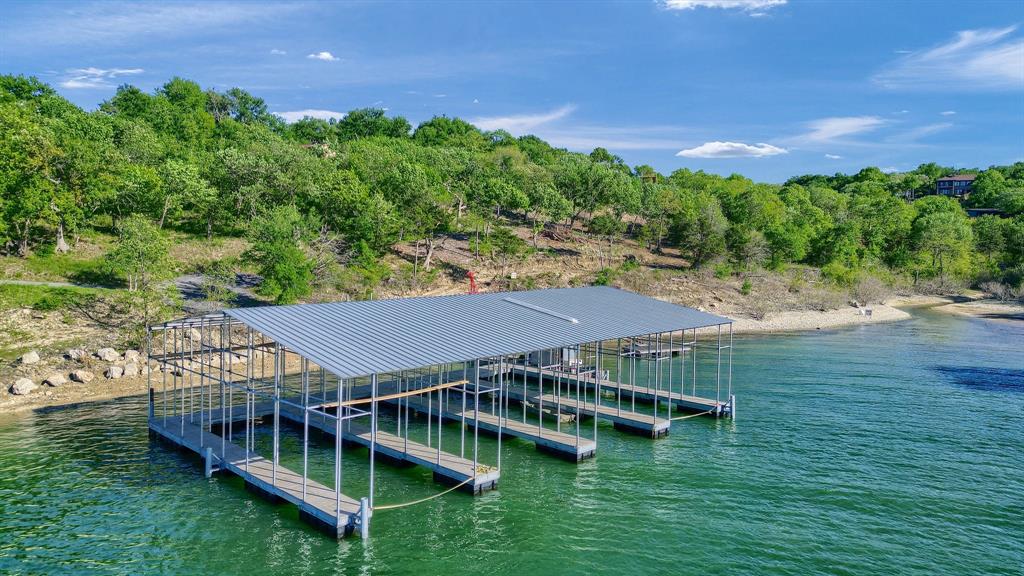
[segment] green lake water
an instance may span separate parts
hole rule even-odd
[[[204,478],[199,460],[148,440],[144,399],[121,400],[0,418],[0,574],[588,574],[951,574],[1024,574],[1024,326],[961,318],[920,310],[907,322],[793,335],[737,338],[733,385],[738,399],[738,420],[695,418],[675,423],[670,436],[656,441],[622,433],[600,424],[598,458],[575,465],[553,459],[518,441],[504,443],[500,489],[475,498],[456,492],[414,507],[377,512],[369,539],[331,540],[300,521],[294,508],[270,505],[246,491],[237,477]],[[439,492],[427,471],[378,465],[378,503],[401,502]],[[346,485],[366,483],[365,453],[346,453]],[[332,447],[312,450],[313,476],[330,479]],[[284,446],[293,448],[297,438],[290,432]],[[450,425],[444,442],[458,436]]]

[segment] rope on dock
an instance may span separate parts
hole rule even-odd
[[[716,409],[712,409],[707,411],[699,413],[693,414],[673,418],[669,419],[672,421],[683,420],[713,413]]]
[[[379,506],[374,506],[373,511],[395,509],[410,506],[428,501],[440,497],[457,489],[474,480],[476,476],[468,478],[459,484],[452,487],[447,490],[431,496],[405,503]]]

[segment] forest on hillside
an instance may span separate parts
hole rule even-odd
[[[820,267],[823,277],[841,287],[868,275],[885,279],[902,278],[924,291],[994,282],[1016,296],[1024,279],[1024,163],[978,170],[925,164],[905,174],[866,168],[853,175],[800,175],[781,185],[754,182],[738,174],[725,177],[683,169],[664,175],[645,165],[632,167],[602,148],[586,154],[554,148],[538,137],[480,130],[461,119],[437,116],[416,126],[378,109],[357,109],[336,122],[308,118],[289,124],[269,112],[263,100],[240,89],[218,92],[177,77],[150,94],[127,84],[95,111],[82,110],[33,77],[0,76],[0,250],[13,259],[48,253],[74,253],[82,235],[104,229],[120,239],[105,257],[110,275],[132,290],[144,290],[160,277],[167,257],[167,232],[177,231],[200,236],[246,238],[244,261],[262,276],[261,293],[280,303],[303,299],[317,284],[342,284],[352,297],[369,297],[390,272],[380,261],[398,245],[414,245],[413,274],[431,271],[438,241],[456,232],[470,237],[477,257],[510,260],[526,257],[541,235],[577,230],[613,247],[627,238],[654,253],[677,248],[691,269],[712,265],[734,271],[802,264]],[[977,173],[973,191],[965,205],[999,209],[1002,214],[970,219],[959,201],[930,194],[937,178],[955,173]]]

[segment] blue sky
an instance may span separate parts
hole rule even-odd
[[[126,82],[152,91],[175,74],[221,90],[237,85],[265,99],[271,110],[286,117],[340,115],[351,108],[376,106],[417,123],[438,114],[463,117],[485,128],[537,134],[558,146],[584,151],[602,145],[632,164],[650,164],[665,173],[683,167],[777,182],[796,174],[850,172],[871,164],[889,170],[907,170],[927,160],[966,168],[1024,160],[1024,2],[839,2],[787,0],[667,0],[626,2],[348,3],[6,3],[0,26],[0,72],[39,76],[80,106],[92,109]]]

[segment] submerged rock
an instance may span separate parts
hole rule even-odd
[[[82,383],[87,383],[93,380],[95,376],[92,372],[85,370],[79,369],[81,370],[76,370],[70,373],[71,380]]]
[[[57,387],[64,384],[68,381],[63,374],[59,373],[55,373],[48,376],[43,382],[48,385],[52,387]]]
[[[20,361],[21,364],[29,365],[38,363],[40,360],[39,354],[35,351],[30,351],[21,356]]]
[[[18,378],[10,389],[10,393],[17,395],[26,395],[38,388],[38,385],[28,378]]]

